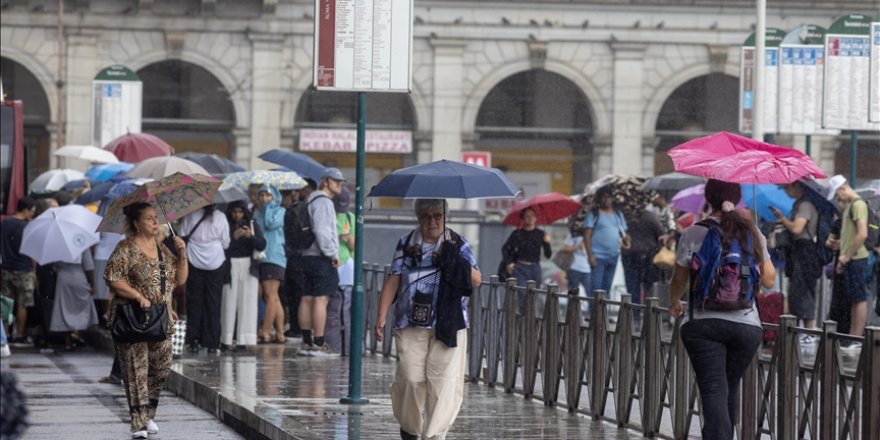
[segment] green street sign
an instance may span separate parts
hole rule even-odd
[[[122,65],[114,65],[101,70],[93,80],[100,81],[141,81],[137,74],[130,69]]]
[[[865,14],[850,14],[841,17],[834,22],[829,28],[827,32],[828,34],[849,35],[870,35],[870,24],[872,20],[870,16]]]
[[[826,33],[826,29],[820,26],[808,24],[797,27],[786,35],[782,42],[783,45],[824,45],[824,41]]]
[[[777,28],[767,28],[765,35],[765,47],[778,47],[786,36],[786,32],[784,30]],[[755,47],[755,33],[752,33],[746,40],[744,44],[745,47]]]

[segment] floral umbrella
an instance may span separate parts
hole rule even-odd
[[[288,171],[253,170],[251,171],[238,172],[227,175],[223,182],[222,188],[235,187],[247,191],[250,185],[267,185],[272,186],[280,190],[295,190],[303,188],[306,184],[305,180],[295,172]]]
[[[212,204],[221,181],[210,176],[198,175],[191,176],[180,173],[176,173],[161,179],[145,183],[136,187],[130,192],[113,200],[107,210],[102,221],[97,230],[101,232],[108,232],[125,233],[125,217],[122,210],[127,206],[137,202],[145,202],[153,204],[165,217],[167,223],[174,221],[205,206]]]

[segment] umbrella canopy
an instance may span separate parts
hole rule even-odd
[[[803,177],[823,178],[827,177],[809,157],[796,149],[768,144],[726,132],[720,132],[710,136],[693,139],[669,150],[667,154],[671,157],[676,171],[734,183],[791,183]]]
[[[615,208],[620,210],[628,218],[633,218],[640,214],[651,202],[657,195],[656,191],[643,189],[646,178],[642,177],[629,175],[609,175],[587,185],[584,190],[582,202],[589,204],[598,190],[602,188],[608,188],[611,192]]]
[[[30,185],[29,190],[32,193],[46,193],[59,191],[64,185],[71,181],[84,179],[85,177],[83,173],[79,171],[71,169],[53,169],[45,172],[38,176]]]
[[[706,179],[701,177],[682,173],[675,172],[649,177],[643,185],[641,189],[660,191],[679,191],[697,185],[701,183],[705,183]]]
[[[514,198],[519,191],[504,173],[497,169],[445,160],[442,160],[396,170],[383,178],[370,192],[369,197],[418,198],[485,199],[490,198]]]
[[[527,209],[532,209],[535,213],[537,217],[537,224],[542,225],[551,224],[558,220],[568,217],[577,213],[581,209],[581,204],[573,200],[568,196],[554,192],[537,195],[515,203],[513,207],[502,223],[519,228],[523,226],[523,222],[520,217],[522,212]]]
[[[80,205],[84,205],[101,201],[101,199],[105,197],[108,192],[116,183],[112,181],[104,181],[106,182],[101,182],[95,185],[89,190],[76,198],[75,203]]]
[[[62,207],[49,209],[39,216],[28,223],[23,233],[20,251],[34,259],[38,264],[42,265],[59,261],[76,261],[84,251],[98,242],[100,237],[95,231],[101,221],[101,217],[93,213],[81,205],[68,205]]]
[[[795,200],[789,196],[785,192],[780,186],[771,184],[764,184],[752,185],[741,185],[742,198],[742,202],[751,208],[762,218],[766,220],[776,220],[770,208],[774,207],[780,210],[784,216],[788,217],[794,204]]]
[[[86,171],[85,176],[93,180],[101,182],[106,181],[117,175],[128,171],[132,169],[135,165],[125,162],[98,164],[91,167]]]
[[[295,190],[303,188],[306,184],[305,180],[295,172],[291,171],[253,170],[250,171],[238,172],[230,174],[223,179],[223,189],[230,187],[236,187],[246,192],[251,184],[259,185],[267,185],[272,186],[280,190]]]
[[[702,211],[706,203],[704,192],[705,188],[705,184],[698,184],[680,191],[670,200],[671,207],[687,213],[700,214]],[[741,199],[736,208],[745,208],[746,206]]]
[[[195,175],[191,176],[180,173],[176,173],[158,180],[144,183],[128,193],[113,200],[107,209],[104,218],[97,230],[103,232],[125,233],[125,217],[123,213],[124,207],[137,202],[146,202],[152,204],[165,216],[166,222],[177,220],[205,206],[213,204],[214,197],[221,182],[215,178],[203,175]]]
[[[54,154],[58,156],[70,157],[90,162],[107,163],[118,163],[119,159],[111,152],[94,146],[64,146],[56,151]]]
[[[202,167],[211,174],[229,174],[235,172],[246,171],[244,167],[224,157],[214,154],[207,154],[194,152],[178,153],[174,156],[194,162]]]
[[[147,178],[158,179],[178,173],[190,175],[198,174],[205,175],[211,174],[205,168],[194,162],[179,157],[169,156],[163,156],[161,157],[155,157],[143,160],[126,173],[127,176],[135,178]]]
[[[236,201],[249,201],[249,196],[247,192],[237,187],[231,186],[220,189],[216,194],[214,200],[214,204],[227,204]]]
[[[157,137],[146,133],[129,133],[116,138],[103,148],[113,153],[120,161],[132,163],[137,163],[149,158],[161,156],[168,156],[173,154],[174,150],[169,144]]]
[[[880,179],[875,179],[864,182],[854,190],[859,193],[874,194],[880,194]]]
[[[289,170],[294,171],[305,178],[309,178],[317,182],[320,181],[326,167],[306,154],[278,149],[274,149],[266,152],[257,157],[268,162],[281,165]]]

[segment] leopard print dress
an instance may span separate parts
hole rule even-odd
[[[145,429],[147,421],[155,417],[159,397],[169,373],[172,358],[170,337],[165,340],[157,342],[119,343],[116,347],[122,369],[131,417],[131,432]],[[104,274],[104,278],[107,284],[116,281],[125,281],[153,303],[170,305],[173,291],[176,286],[177,259],[163,243],[158,245],[165,271],[165,284],[163,289],[161,281],[160,260],[150,258],[136,245],[133,238],[127,238],[118,244],[108,261]],[[117,305],[129,300],[115,296],[111,304],[111,314],[109,322],[113,322]],[[169,316],[167,335],[171,335],[173,331],[173,323]]]

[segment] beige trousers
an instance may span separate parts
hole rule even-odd
[[[457,347],[451,348],[436,339],[432,329],[408,328],[395,331],[394,335],[399,359],[394,381],[390,388],[393,412],[402,429],[410,434],[421,435],[423,439],[444,439],[446,434],[451,428],[460,409],[463,400],[464,382],[463,378],[467,351],[467,330],[463,329],[457,332]]]

